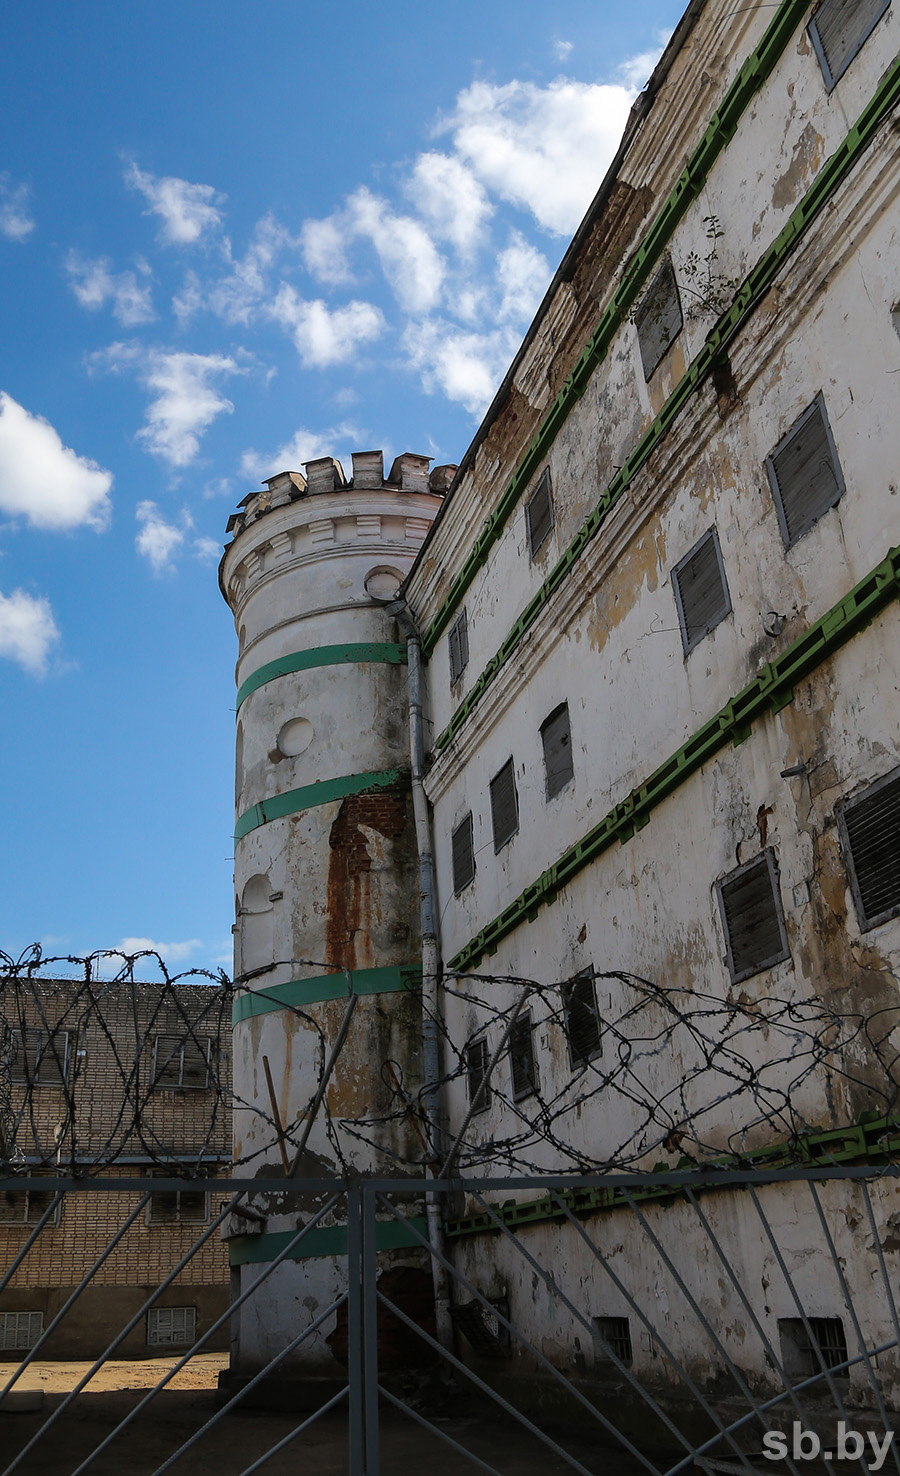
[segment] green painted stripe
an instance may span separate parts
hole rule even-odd
[[[228,1241],[230,1265],[255,1264],[269,1262],[284,1250],[296,1234],[297,1230],[236,1237]],[[347,1226],[317,1227],[310,1230],[286,1259],[300,1261],[323,1256],[342,1256],[347,1254]],[[421,1236],[427,1237],[427,1221],[422,1217],[410,1217],[405,1223],[397,1220],[376,1223],[376,1250],[387,1250],[421,1245],[412,1231],[418,1231]]]
[[[239,840],[253,830],[274,820],[347,796],[385,789],[398,784],[408,787],[410,776],[408,770],[393,769],[339,777],[294,789],[258,802],[240,816],[235,826],[234,839]]]
[[[556,590],[560,588],[640,470],[669,433],[691,399],[741,329],[745,326],[807,230],[865,151],[889,111],[900,102],[900,58],[886,74],[873,99],[826,164],[771,246],[764,252],[739,289],[729,309],[719,319],[689,369],[637,443],[576,536],[490,660],[444,730],[435,741],[435,749],[440,753],[454,738],[484,696]]]
[[[487,954],[494,952],[500,940],[537,915],[577,874],[617,842],[624,842],[649,821],[652,811],[730,740],[735,746],[749,736],[753,724],[793,700],[793,685],[813,672],[822,662],[868,625],[881,609],[900,596],[900,547],[894,547],[887,557],[821,618],[771,662],[763,667],[753,682],[739,692],[664,763],[607,814],[449,961],[448,968],[455,973],[471,969]]]
[[[373,663],[404,664],[407,660],[406,644],[383,642],[352,642],[326,646],[304,651],[291,653],[265,664],[249,676],[237,690],[237,710],[251,693],[269,682],[287,674],[309,669],[346,663]]]
[[[427,659],[452,617],[530,483],[599,364],[604,360],[617,332],[625,322],[653,268],[657,265],[678,224],[705,184],[709,170],[736,132],[741,116],[775,66],[808,10],[808,0],[784,0],[756,49],[749,56],[728,89],[682,173],[629,262],[616,291],[572,371],[546,415],[446,597],[423,636],[422,649]]]
[[[347,974],[340,972],[298,980],[293,980],[258,990],[248,990],[237,997],[234,1003],[232,1021],[234,1026],[250,1018],[283,1009],[302,1008],[311,1004],[341,998],[346,999],[348,995]],[[421,966],[396,965],[350,971],[353,992],[358,995],[384,994],[421,988],[422,972]]]

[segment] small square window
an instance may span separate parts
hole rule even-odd
[[[831,91],[864,44],[877,23],[889,7],[892,0],[823,0],[809,24],[808,30],[823,74],[827,89]]]
[[[469,649],[467,627],[467,613],[465,607],[450,628],[449,637],[450,679],[452,685],[458,681],[469,661]]]
[[[194,1189],[162,1190],[153,1193],[146,1212],[146,1223],[151,1225],[203,1224],[209,1220],[209,1195],[205,1186]],[[179,1165],[173,1165],[170,1176],[175,1177],[179,1175]],[[157,1177],[164,1177],[163,1170]]]
[[[712,528],[674,568],[672,573],[673,587],[681,630],[685,656],[730,613],[732,608],[716,529]]]
[[[24,1312],[0,1312],[0,1352],[13,1351],[27,1351],[35,1346],[43,1332],[43,1313],[39,1311],[26,1311]]]
[[[160,1307],[149,1309],[147,1315],[147,1346],[181,1346],[193,1344],[196,1338],[196,1307]]]
[[[583,1067],[601,1053],[601,1031],[592,971],[588,970],[562,985],[562,995],[564,1026],[569,1048],[570,1065],[574,1069]]]
[[[549,467],[543,472],[534,492],[526,504],[525,511],[529,542],[530,555],[532,560],[546,542],[554,525],[553,507]]]
[[[40,1028],[27,1027],[21,1032],[16,1056],[12,1068],[12,1078],[14,1082],[53,1088],[64,1088],[68,1078],[70,1059],[70,1036],[68,1031],[57,1029],[50,1031]]]
[[[0,1192],[0,1224],[36,1226],[57,1197],[53,1191],[36,1187],[39,1181],[26,1176],[22,1181],[22,1188]],[[56,1203],[52,1213],[45,1223],[48,1226],[57,1226],[60,1222],[61,1201]]]
[[[473,818],[470,811],[452,833],[452,862],[454,893],[458,895],[471,883],[475,875],[475,858],[473,838]]]
[[[666,258],[634,316],[645,379],[649,381],[683,326],[683,319],[675,273],[670,259]]]
[[[485,1036],[468,1043],[463,1052],[463,1064],[467,1079],[469,1105],[475,1102],[479,1089],[486,1080],[489,1061],[487,1041]],[[484,1086],[481,1096],[474,1109],[476,1115],[487,1110],[490,1103],[491,1089],[489,1083]]]
[[[595,1347],[595,1356],[598,1361],[611,1361],[610,1355],[614,1355],[623,1366],[630,1367],[633,1362],[633,1352],[629,1321],[628,1317],[595,1316],[592,1320],[597,1336]]]
[[[820,393],[778,444],[766,460],[766,468],[785,547],[790,548],[811,529],[820,518],[838,502],[845,489],[843,478],[825,408],[824,396]]]
[[[499,852],[518,831],[519,825],[517,794],[515,782],[513,761],[511,757],[490,783],[490,794],[493,834],[495,853]]]
[[[790,957],[780,899],[777,863],[771,848],[716,883],[726,942],[728,968],[735,984]]]
[[[807,1317],[805,1326],[802,1318],[778,1319],[778,1325],[784,1370],[789,1377],[800,1379],[822,1374],[822,1363],[830,1371],[848,1362],[848,1350],[841,1318]],[[837,1377],[849,1377],[849,1371],[842,1367]]]
[[[852,890],[861,929],[866,931],[900,913],[900,769],[896,769],[871,786],[862,794],[839,807],[838,814],[845,854],[848,859]]]
[[[544,758],[547,800],[553,798],[567,786],[574,776],[574,769],[568,706],[564,702],[546,718],[540,729]]]
[[[539,1089],[539,1081],[534,1046],[534,1030],[531,1012],[526,1012],[517,1019],[510,1032],[509,1045],[513,1094],[513,1100],[518,1101],[536,1093]]]
[[[154,1044],[153,1067],[153,1088],[159,1089],[206,1090],[209,1085],[209,1065],[212,1043],[209,1038],[163,1034],[156,1036]]]

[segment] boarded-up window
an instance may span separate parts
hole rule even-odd
[[[452,833],[452,861],[454,892],[458,894],[475,878],[475,858],[473,838],[473,817],[469,812]]]
[[[154,1045],[153,1068],[153,1087],[159,1089],[206,1090],[209,1084],[209,1066],[211,1042],[208,1038],[162,1034],[156,1037]]]
[[[547,540],[554,524],[549,467],[542,474],[535,491],[527,503],[525,508],[530,552],[532,559]]]
[[[601,1052],[601,1038],[600,1023],[592,972],[587,970],[562,986],[564,1026],[569,1048],[570,1063],[573,1068],[584,1066]]]
[[[628,1317],[595,1316],[592,1320],[596,1335],[595,1350],[595,1358],[599,1361],[610,1361],[613,1356],[626,1367],[631,1366],[633,1359],[633,1352],[629,1321]]]
[[[821,392],[767,458],[766,468],[785,546],[790,548],[839,500],[844,490],[844,483],[825,409],[824,398]]]
[[[34,1181],[26,1177],[22,1183],[22,1187],[0,1193],[0,1224],[36,1225],[40,1221],[45,1212],[53,1206],[56,1196],[53,1191],[35,1187]],[[60,1203],[57,1202],[46,1224],[56,1226],[60,1221]]]
[[[43,1313],[39,1311],[27,1311],[23,1312],[0,1312],[0,1351],[27,1351],[36,1345],[43,1331]]]
[[[731,605],[716,529],[712,528],[673,570],[673,586],[680,624],[685,656],[731,612]]]
[[[50,1031],[39,1028],[26,1027],[21,1033],[15,1058],[12,1067],[12,1081],[21,1083],[58,1088],[64,1087],[68,1077],[70,1049],[69,1032],[57,1029]]]
[[[513,761],[511,757],[490,783],[490,792],[493,835],[496,853],[507,843],[518,830],[518,810]]]
[[[683,319],[677,284],[671,261],[667,257],[634,316],[645,379],[649,380],[683,326]]]
[[[805,1321],[800,1318],[778,1319],[778,1327],[784,1368],[789,1378],[807,1378],[822,1374],[822,1366],[829,1370],[839,1369],[842,1376],[849,1377],[849,1370],[845,1367],[848,1356],[847,1344],[841,1318],[807,1317]]]
[[[854,898],[861,928],[869,929],[900,912],[900,770],[895,770],[872,786],[861,796],[845,803],[839,813],[845,850],[848,859]]]
[[[463,1052],[463,1064],[467,1079],[469,1105],[474,1104],[474,1110],[476,1114],[487,1109],[490,1101],[491,1090],[489,1084],[484,1084],[479,1098],[478,1093],[487,1076],[487,1069],[489,1062],[487,1040],[483,1037],[468,1043]]]
[[[551,799],[568,785],[574,774],[569,715],[567,704],[563,703],[552,712],[540,727],[544,758],[547,799]]]
[[[878,21],[889,7],[891,0],[823,0],[808,28],[828,90],[832,89],[863,45]]]
[[[452,685],[458,681],[469,660],[469,650],[467,628],[467,613],[464,608],[450,629],[449,636],[450,677]]]
[[[752,861],[740,867],[716,884],[726,941],[728,967],[733,981],[738,982],[766,968],[790,958],[780,901],[777,868],[773,851],[769,848]]]
[[[196,1307],[150,1308],[147,1314],[147,1345],[155,1346],[190,1345],[196,1340]]]
[[[533,1094],[538,1090],[539,1082],[534,1046],[534,1029],[531,1013],[527,1012],[517,1018],[510,1032],[509,1047],[513,1094],[513,1099],[517,1101]]]

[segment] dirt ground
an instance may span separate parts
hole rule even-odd
[[[177,1360],[158,1359],[108,1363],[68,1408],[57,1414],[66,1396],[89,1369],[88,1363],[40,1363],[30,1367],[0,1409],[0,1476],[42,1428],[45,1432],[14,1469],[23,1476],[70,1476]],[[97,1476],[152,1476],[184,1442],[217,1413],[217,1376],[228,1360],[222,1355],[197,1355],[152,1402],[87,1468]],[[574,1469],[498,1411],[489,1414],[461,1399],[458,1408],[429,1413],[439,1430],[503,1476],[559,1476]],[[245,1476],[266,1453],[291,1434],[303,1416],[254,1410],[227,1413],[191,1450],[168,1467],[178,1476]],[[460,1476],[486,1467],[470,1460],[402,1412],[381,1408],[381,1476]],[[358,1476],[348,1466],[346,1405],[338,1406],[258,1467],[270,1476]],[[591,1472],[629,1476],[637,1467],[617,1453],[555,1431],[551,1433]],[[0,1364],[1,1388],[17,1365]]]

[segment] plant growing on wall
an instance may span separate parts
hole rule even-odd
[[[728,308],[739,285],[739,279],[726,275],[715,266],[718,260],[718,241],[726,234],[718,217],[713,214],[703,218],[708,246],[705,252],[692,250],[679,264],[679,284],[682,292],[687,294],[692,300],[687,307],[686,317],[690,321],[697,321],[708,315],[718,317]]]

